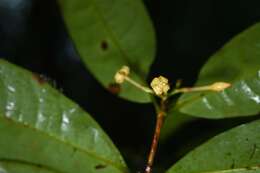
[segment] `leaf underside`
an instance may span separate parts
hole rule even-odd
[[[14,160],[50,168],[59,172],[70,173],[96,172],[97,170],[102,169],[102,172],[113,172],[118,173],[127,172],[126,166],[118,151],[108,137],[93,119],[77,105],[49,86],[49,84],[40,77],[0,59],[0,153],[0,160]]]
[[[201,70],[198,81],[196,84],[198,86],[210,84],[219,81],[223,81],[231,83],[232,87],[218,93],[208,92],[201,92],[184,94],[179,100],[176,107],[182,112],[190,115],[208,118],[223,118],[240,116],[257,115],[260,111],[260,24],[256,24],[237,36],[228,43],[214,55],[209,60]]]
[[[114,74],[124,65],[130,66],[131,71],[131,77],[145,85],[145,80],[149,70],[150,66],[153,61],[155,54],[155,36],[151,22],[141,0],[94,0],[60,0],[59,2],[62,10],[65,22],[66,23],[70,34],[82,59],[88,68],[104,87],[111,91],[114,83]],[[126,99],[137,102],[150,102],[150,98],[148,94],[140,91],[127,83],[125,83],[117,91],[118,95]]]

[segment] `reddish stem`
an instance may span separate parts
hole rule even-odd
[[[152,172],[152,168],[156,152],[159,140],[161,130],[164,120],[165,114],[164,109],[165,105],[164,107],[164,103],[162,100],[161,106],[161,110],[157,115],[156,125],[154,134],[152,144],[150,149],[150,153],[149,154],[148,159],[145,170],[145,173],[150,173]]]

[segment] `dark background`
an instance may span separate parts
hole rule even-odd
[[[144,165],[152,136],[155,120],[154,111],[151,105],[132,103],[118,98],[103,89],[81,62],[66,31],[57,5],[54,0],[0,0],[0,56],[5,58],[14,63],[30,70],[44,75],[51,79],[50,83],[55,84],[58,89],[62,90],[64,94],[79,104],[94,117],[109,135],[125,157],[130,167],[135,172],[142,169]],[[183,80],[184,85],[192,85],[195,81],[200,68],[211,55],[236,34],[259,21],[260,17],[260,0],[166,0],[162,1],[154,0],[144,0],[153,21],[157,35],[157,54],[148,79],[149,81],[154,75],[161,74],[168,77],[172,81],[179,79]],[[199,119],[184,125],[165,142],[160,145],[156,165],[156,172],[160,172],[171,165],[190,149],[214,135],[237,124],[252,120],[247,118],[242,118],[234,120],[216,121]]]

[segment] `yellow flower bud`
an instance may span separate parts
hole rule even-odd
[[[128,66],[124,66],[118,71],[117,71],[114,77],[116,83],[120,84],[124,82],[126,77],[129,75],[130,71],[129,67]]]
[[[168,79],[162,76],[161,76],[154,78],[151,83],[151,86],[154,92],[157,96],[162,96],[166,95],[168,91],[170,88],[169,84],[168,83]]]
[[[222,82],[215,82],[217,83],[212,83],[214,84],[210,85],[210,90],[217,91],[221,91],[231,86],[231,84],[230,83]]]

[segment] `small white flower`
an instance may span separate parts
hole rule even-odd
[[[162,96],[166,95],[168,91],[170,88],[168,81],[168,79],[162,76],[160,76],[155,78],[154,78],[151,83],[151,86],[154,92],[157,96]]]

